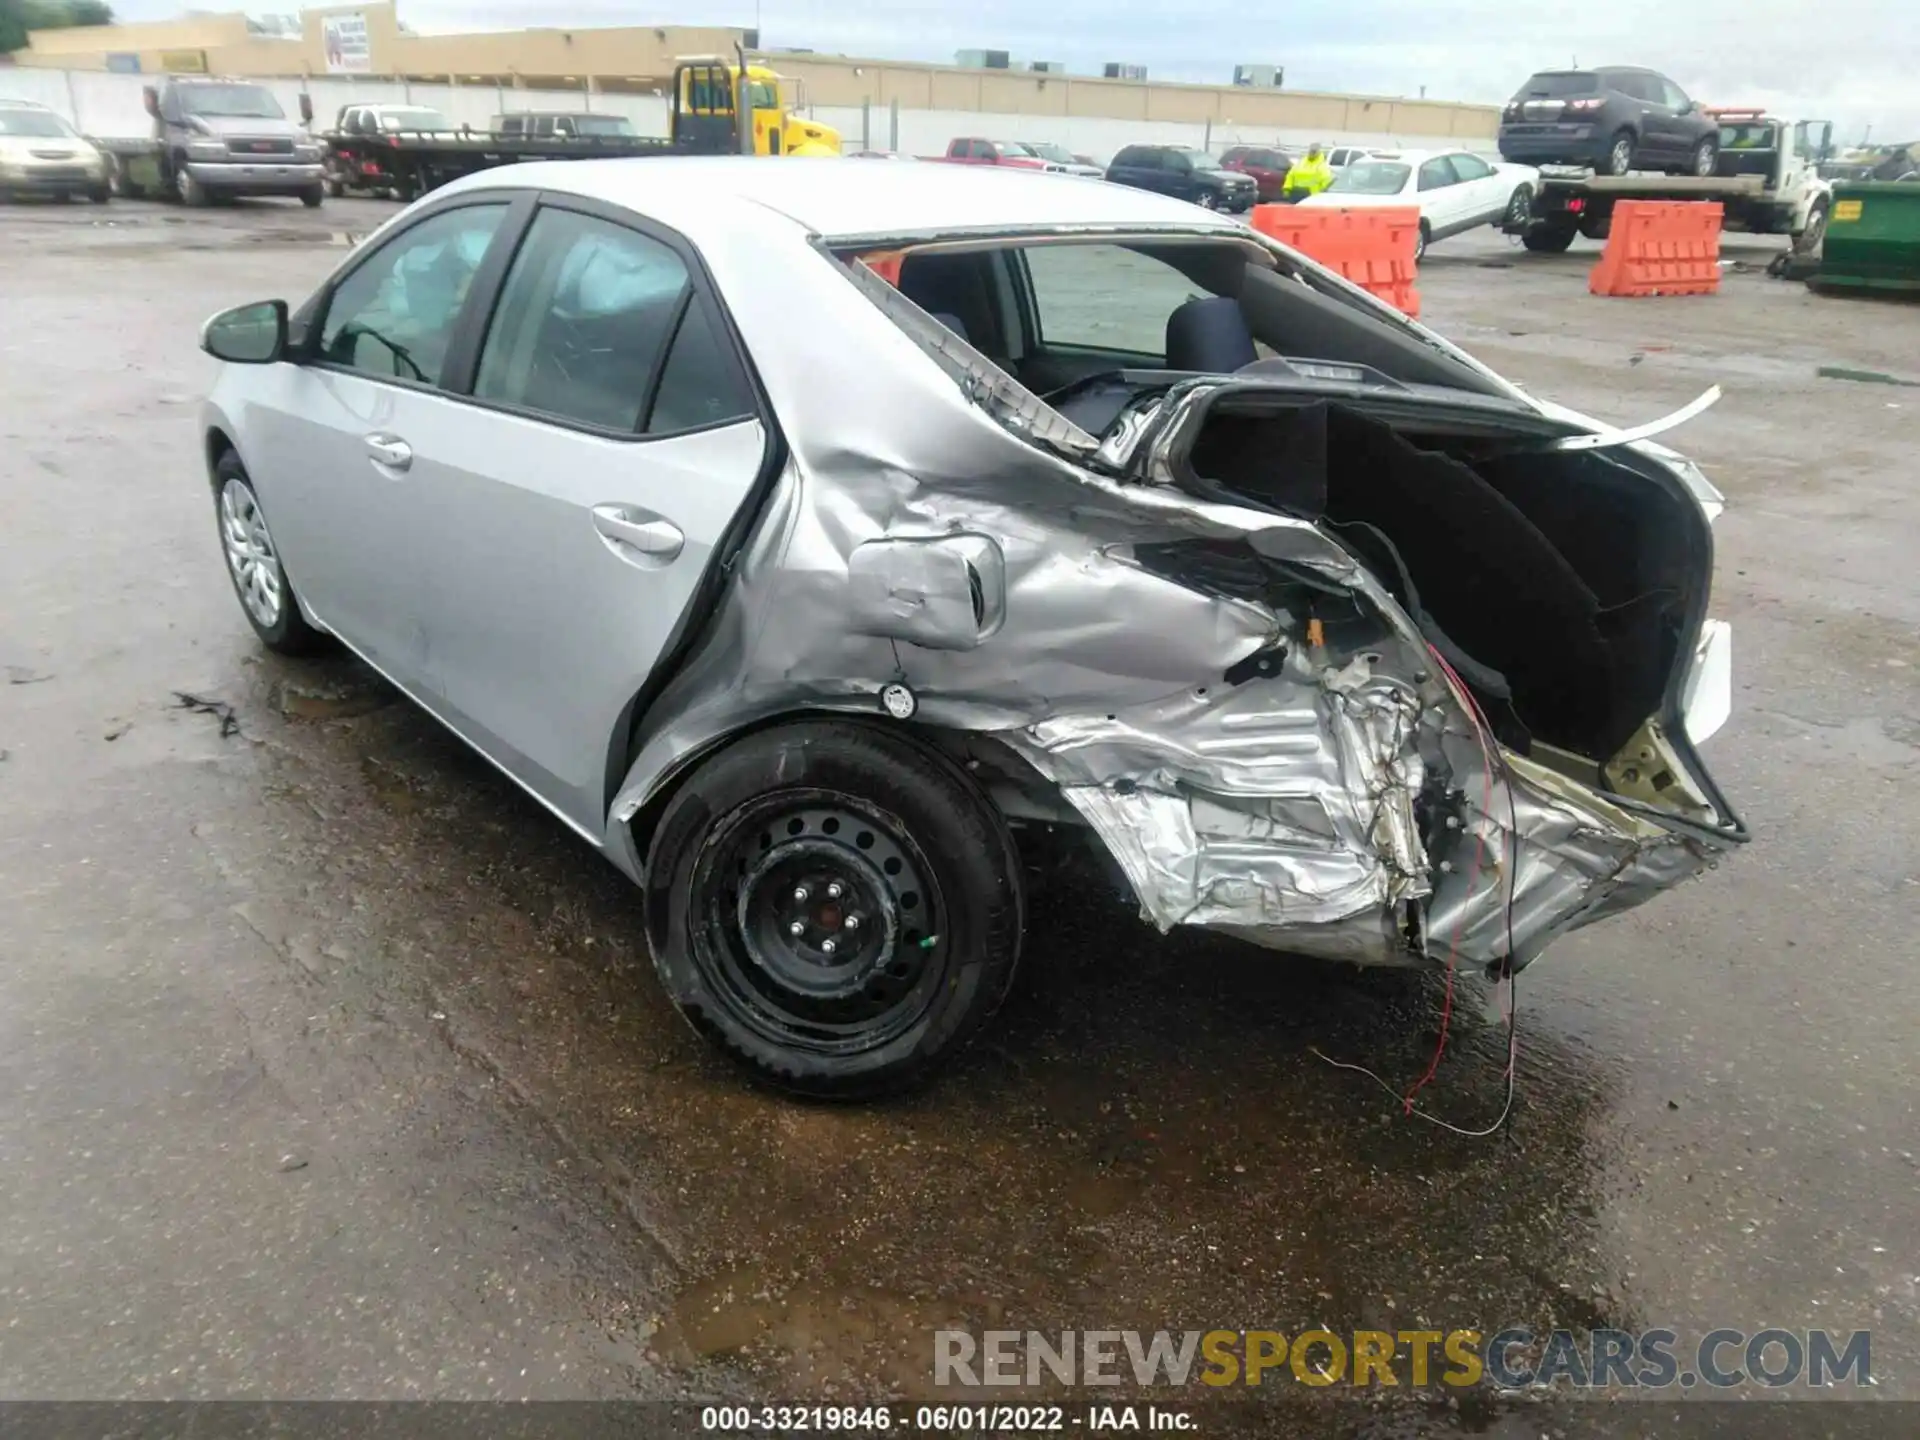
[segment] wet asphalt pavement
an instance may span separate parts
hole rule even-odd
[[[1019,986],[991,1035],[926,1094],[866,1109],[807,1107],[749,1088],[678,1021],[655,986],[630,886],[476,756],[349,659],[290,664],[257,647],[223,575],[195,420],[213,366],[193,344],[207,313],[251,298],[299,298],[390,205],[333,201],[318,213],[266,202],[191,217],[149,204],[0,210],[0,955],[0,1397],[931,1396],[932,1329],[1601,1327],[1871,1329],[1878,1395],[1920,1399],[1920,984],[1911,915],[1920,894],[1920,505],[1913,460],[1920,389],[1816,377],[1823,363],[1920,378],[1920,307],[1833,300],[1736,268],[1718,299],[1626,302],[1586,295],[1588,255],[1529,257],[1491,234],[1440,245],[1421,274],[1426,320],[1535,392],[1622,424],[1663,414],[1718,381],[1727,399],[1673,437],[1727,493],[1714,612],[1736,625],[1736,716],[1704,754],[1758,838],[1714,875],[1562,943],[1520,978],[1520,1093],[1507,1131],[1467,1140],[1402,1115],[1394,1096],[1319,1055],[1368,1065],[1402,1088],[1427,1065],[1441,1012],[1436,984],[1299,963],[1205,935],[1156,936],[1091,879],[1046,868]],[[1493,991],[1465,982],[1429,1106],[1469,1129],[1499,1113],[1504,1040]],[[1412,1428],[1536,1434],[1520,1417],[1440,1411]],[[1757,271],[1771,248],[1728,246]]]

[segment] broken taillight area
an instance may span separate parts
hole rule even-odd
[[[1015,747],[1052,780],[1115,856],[1155,924],[1208,924],[1281,949],[1387,964],[1442,958],[1517,969],[1564,931],[1636,904],[1702,870],[1743,834],[1692,752],[1678,707],[1697,685],[1712,548],[1705,515],[1683,479],[1652,458],[1622,449],[1557,450],[1536,425],[1444,406],[1316,400],[1273,390],[1222,389],[1174,426],[1158,447],[1163,474],[1199,497],[1272,513],[1275,525],[1237,540],[1188,540],[1135,547],[1136,564],[1221,599],[1270,608],[1276,633],[1207,686],[1179,698],[1098,717],[1059,718],[1031,728]]]

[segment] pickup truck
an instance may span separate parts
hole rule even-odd
[[[323,204],[325,173],[322,143],[285,114],[271,90],[254,82],[206,77],[170,77],[159,85],[145,87],[143,97],[154,128],[150,138],[93,140],[108,159],[110,188],[132,198],[152,189],[194,207],[237,196],[297,196],[310,208]],[[301,95],[301,122],[311,122],[311,101]]]
[[[946,153],[941,156],[924,156],[919,158],[944,163],[1003,167],[1039,171],[1051,169],[1049,162],[1022,143],[974,137],[960,137],[951,141]]]
[[[341,106],[332,128],[320,137],[325,147],[325,183],[328,194],[336,198],[348,192],[385,193],[402,200],[414,199],[410,179],[382,161],[383,144],[361,144],[401,136],[452,136],[460,131],[442,112],[420,105],[363,103]]]
[[[1502,228],[1520,238],[1528,251],[1551,253],[1565,252],[1577,234],[1601,240],[1609,233],[1614,206],[1622,200],[1717,201],[1722,205],[1724,231],[1791,236],[1794,250],[1806,253],[1818,250],[1828,222],[1832,189],[1818,170],[1831,151],[1831,123],[1824,121],[1792,121],[1752,109],[1706,109],[1721,125],[1713,176],[1600,175],[1585,167],[1541,165],[1539,184],[1525,213],[1510,213]]]
[[[513,113],[494,116],[490,127],[491,133],[504,137],[542,140],[590,137],[635,137],[637,133],[626,117],[612,114],[585,112],[538,111]]]

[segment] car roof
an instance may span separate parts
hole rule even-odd
[[[1179,200],[1118,185],[1094,185],[1074,177],[949,166],[851,166],[826,157],[813,159],[732,156],[633,158],[544,162],[491,169],[443,187],[442,191],[534,186],[603,201],[656,219],[699,242],[702,235],[766,225],[771,213],[807,232],[829,238],[1092,228],[1180,229],[1194,233],[1245,234],[1242,225]]]

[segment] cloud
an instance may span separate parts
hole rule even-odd
[[[1241,0],[1056,0],[867,0],[657,0],[638,12],[630,0],[400,0],[401,18],[420,31],[635,24],[761,24],[763,43],[859,55],[949,62],[958,48],[1006,48],[1020,58],[1059,60],[1084,74],[1109,60],[1145,64],[1156,79],[1225,82],[1237,62],[1284,65],[1288,88],[1398,95],[1501,103],[1536,69],[1608,63],[1646,65],[1661,70],[1704,104],[1766,104],[1797,116],[1834,119],[1849,141],[1870,123],[1877,139],[1920,139],[1920,29],[1913,26],[1914,0],[1841,0],[1816,10],[1785,0],[1539,0],[1528,6],[1497,0],[1296,0],[1282,7],[1250,7]],[[115,7],[123,19],[172,17],[179,0],[123,0]]]

